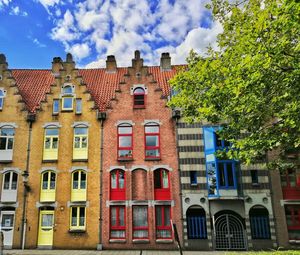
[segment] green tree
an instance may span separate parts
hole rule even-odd
[[[168,104],[172,107],[181,107],[183,116],[190,122],[207,121],[213,124],[221,123],[224,127],[220,133],[221,138],[228,140],[233,144],[233,149],[228,152],[227,156],[238,159],[247,163],[251,163],[268,151],[277,150],[282,156],[291,151],[299,149],[300,145],[300,17],[300,5],[298,1],[288,0],[249,0],[233,4],[232,1],[212,0],[211,8],[215,22],[221,22],[224,31],[218,36],[218,50],[208,48],[204,58],[193,51],[188,59],[188,69],[179,73],[171,81],[172,88],[179,92]],[[277,160],[281,165],[288,164],[284,157]]]

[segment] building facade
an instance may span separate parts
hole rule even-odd
[[[167,102],[172,93],[168,81],[185,66],[172,66],[169,53],[162,53],[159,66],[145,66],[139,51],[135,51],[130,68],[118,67],[114,56],[107,56],[106,68],[92,69],[77,69],[70,53],[65,61],[55,57],[49,70],[9,69],[4,55],[0,55],[0,177],[1,186],[0,217],[1,227],[4,233],[4,244],[8,248],[99,249],[177,249],[173,227],[175,223],[182,246],[188,250],[242,250],[299,247],[300,217],[299,171],[294,169],[281,174],[266,169],[266,164],[262,161],[250,166],[245,166],[236,161],[216,157],[216,150],[225,150],[231,144],[219,139],[216,131],[222,127],[203,123],[188,124],[180,117],[180,110],[168,108]],[[291,154],[292,160],[298,163],[299,155]]]

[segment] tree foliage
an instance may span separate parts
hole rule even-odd
[[[250,0],[239,3],[232,3],[232,1],[212,0],[211,8],[215,22],[221,22],[224,31],[218,36],[218,50],[208,49],[204,58],[192,52],[188,59],[188,70],[179,73],[171,82],[172,88],[179,92],[169,103],[171,107],[180,107],[185,118],[190,122],[207,121],[213,124],[222,124],[224,127],[219,135],[233,144],[233,149],[228,152],[228,156],[250,163],[268,151],[276,150],[280,151],[279,155],[283,155],[287,152],[299,149],[300,145],[300,17],[300,2],[289,0]],[[281,157],[280,162],[285,165],[285,160]]]

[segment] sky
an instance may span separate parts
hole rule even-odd
[[[191,49],[201,54],[205,54],[206,48],[210,45],[216,48],[216,37],[222,30],[221,24],[213,21],[210,11],[204,7],[209,0],[0,0],[0,53],[5,54],[10,68],[43,69],[50,69],[53,57],[59,57],[65,59],[66,53],[70,52],[76,62],[76,66],[80,68],[91,68],[104,67],[107,55],[115,55],[118,66],[130,66],[135,50],[140,50],[145,65],[159,65],[160,53],[169,52],[172,59],[172,64],[184,64]]]

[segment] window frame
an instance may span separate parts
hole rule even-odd
[[[86,192],[87,188],[87,175],[86,171],[78,169],[78,170],[73,171],[72,174],[72,190],[85,190]],[[78,181],[77,188],[74,188],[74,177],[75,173],[78,173]],[[86,175],[85,176],[85,184],[83,189],[82,187],[82,174]]]
[[[153,171],[154,190],[154,194],[155,200],[170,200],[171,198],[171,194],[170,189],[171,191],[170,175],[170,171],[166,169],[162,168],[159,168]],[[163,172],[166,172],[167,174],[168,187],[164,187],[164,179]],[[159,171],[159,179],[160,187],[158,187],[156,186],[157,182],[156,183],[157,179],[156,178],[158,175],[155,174]]]
[[[47,126],[46,128],[45,126],[44,135],[44,148],[42,149],[47,150],[58,150],[59,146],[59,128],[56,126]],[[57,135],[47,135],[47,130],[52,130],[50,129],[55,130],[57,130]],[[48,137],[50,140],[50,148],[46,148],[46,141]],[[53,148],[53,142],[54,138],[57,138],[57,147],[55,148]]]
[[[88,127],[84,126],[76,126],[74,127],[73,142],[73,149],[88,149]],[[78,128],[82,129],[82,128],[86,129],[86,134],[76,134],[76,129],[80,129]],[[82,144],[83,138],[86,138],[86,147],[82,147]],[[76,143],[76,138],[79,138],[79,147],[75,147]]]
[[[62,86],[62,97],[61,95],[62,103],[62,111],[73,111],[74,107],[74,86],[70,84],[64,84],[66,85]],[[65,107],[65,99],[70,99],[71,97],[71,107]],[[71,88],[71,92],[65,92],[66,87],[67,88],[69,87]]]
[[[110,206],[110,214],[109,219],[110,225],[110,229],[109,233],[110,239],[120,239],[125,240],[126,238],[126,207],[123,205],[113,205],[115,206]],[[120,231],[124,232],[124,237],[112,237],[111,232],[113,231]],[[116,224],[114,227],[112,224],[112,209],[115,208],[116,208]],[[120,211],[121,207],[124,211],[124,220],[123,218],[124,225],[120,225]]]
[[[251,238],[254,240],[271,239],[271,231],[270,226],[269,215],[268,210],[264,207],[254,208],[257,206],[253,206],[249,211],[249,217],[251,233]],[[259,229],[256,228],[259,226]]]
[[[3,172],[2,183],[3,181],[2,186],[2,191],[17,191],[18,187],[18,181],[19,177],[18,173],[17,173],[14,171],[8,171],[4,173]],[[13,179],[14,175],[18,177],[17,178],[15,185],[15,188],[13,188],[13,183],[14,183]],[[6,183],[7,183],[5,179],[7,178],[5,178],[7,175],[9,175],[8,186],[8,188],[6,188]]]
[[[8,151],[12,152],[14,148],[14,143],[15,131],[15,127],[9,125],[5,125],[0,127],[0,139],[6,138],[4,139],[6,139],[5,144],[5,149],[1,149],[0,147],[0,152],[3,151]],[[13,130],[13,135],[2,135],[2,129],[9,129]],[[9,141],[11,138],[12,142],[11,148],[8,148],[9,145]]]
[[[156,239],[168,239],[168,240],[173,238],[173,234],[171,222],[172,218],[171,207],[170,205],[156,205],[155,208],[155,235]],[[158,231],[161,230],[170,231],[170,237],[164,237],[158,236],[157,231]],[[167,224],[165,227],[165,214],[166,208],[169,208],[169,217],[170,221],[168,226]],[[158,224],[157,219],[158,215],[157,210],[157,208],[162,208],[161,213],[161,225],[156,225]]]
[[[59,99],[53,99],[52,112],[53,115],[58,115],[59,113],[60,108],[59,105],[60,107]],[[57,105],[57,112],[55,109]]]
[[[190,177],[190,185],[193,186],[197,186],[198,184],[197,175],[197,171],[193,170],[191,171],[189,171]]]
[[[134,87],[133,94],[133,108],[136,109],[144,109],[146,104],[146,93],[145,88],[141,87],[136,87],[135,89]],[[136,96],[143,96],[143,98],[141,99],[137,99]],[[139,89],[143,90],[143,92],[135,92],[136,90],[140,90]],[[135,104],[138,102],[143,102],[143,104]]]
[[[82,99],[80,98],[76,98],[75,101],[76,101],[75,110],[75,114],[79,115],[82,114]],[[78,108],[79,106],[79,110]]]
[[[133,127],[131,124],[123,123],[124,124],[119,124],[117,127],[117,156],[118,160],[132,160],[133,158]],[[131,139],[131,146],[120,146],[120,138],[122,137],[130,137]],[[127,128],[131,128],[131,133],[126,133],[124,134],[119,131],[119,128],[123,128],[123,127]],[[120,156],[120,151],[129,151],[129,152],[127,156]],[[131,155],[130,153],[131,150]]]
[[[82,230],[82,231],[86,229],[86,207],[84,206],[71,206],[70,209],[70,230]],[[82,208],[84,208],[84,226],[80,225],[80,213]],[[73,214],[73,210],[76,209],[76,217],[75,216],[76,220],[76,225],[73,225]]]
[[[233,189],[237,189],[236,171],[236,161],[230,160],[217,160],[217,166],[218,184],[218,188],[220,189],[224,189],[228,190]],[[233,185],[229,185],[228,174],[227,164],[231,164],[232,166],[231,172],[232,170]],[[221,185],[221,172],[219,166],[219,164],[223,164],[224,167],[225,185]]]
[[[149,239],[149,209],[147,205],[135,205],[133,206],[132,207],[132,235],[133,239]],[[146,214],[147,219],[146,224],[147,222],[147,226],[135,226],[134,223],[134,216],[135,216],[134,212],[134,208],[137,208],[140,207],[146,208],[146,210],[147,216]],[[137,237],[133,234],[135,234],[135,231],[147,231],[147,236],[141,237]]]
[[[251,179],[252,185],[257,186],[255,185],[259,185],[259,181],[258,170],[257,170],[253,169],[255,170],[250,170]]]
[[[120,169],[115,169],[110,172],[110,199],[113,200],[125,200],[126,195],[125,190],[126,192],[126,173],[124,170]],[[116,188],[113,188],[112,185],[112,174],[113,174],[116,173]],[[123,173],[124,180],[123,187],[124,188],[120,188],[120,173]]]
[[[145,159],[160,159],[161,157],[161,151],[160,146],[161,148],[160,135],[160,125],[156,123],[149,123],[144,126],[144,135],[145,153]],[[147,137],[157,137],[158,145],[154,146],[147,146]],[[146,132],[146,128],[148,127],[156,127],[158,128],[158,132]],[[158,152],[158,156],[147,155],[147,151],[151,151],[153,150],[157,150]]]
[[[41,177],[41,191],[47,192],[45,191],[55,190],[56,188],[56,173],[53,171],[50,170],[42,172]],[[54,183],[54,188],[51,188],[51,176],[53,173],[55,178]],[[44,188],[44,175],[45,175],[48,174],[47,183],[47,188]]]
[[[4,103],[4,99],[6,96],[6,90],[5,90],[2,88],[0,88],[0,92],[1,90],[3,95],[0,95],[0,103],[1,101],[0,106],[0,111],[3,110]]]

